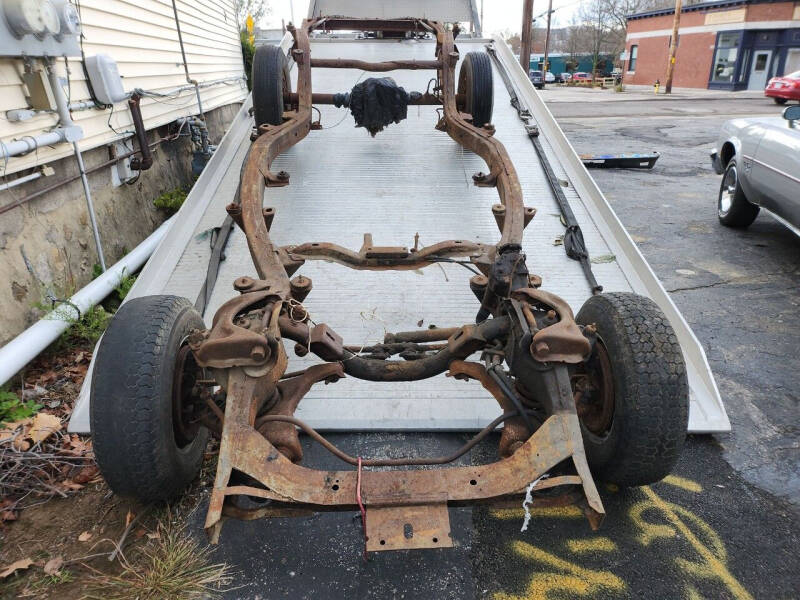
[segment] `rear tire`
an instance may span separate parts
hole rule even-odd
[[[292,91],[287,58],[279,46],[265,45],[257,48],[253,57],[252,72],[252,90],[254,114],[256,127],[264,124],[279,125],[283,122],[284,104],[284,94]]]
[[[493,107],[493,77],[491,60],[488,54],[483,52],[469,52],[465,57],[459,72],[457,93],[465,99],[458,106],[459,110],[472,115],[473,125],[479,128],[491,122]]]
[[[193,373],[196,366],[192,358],[179,361],[178,356],[191,357],[185,342],[192,329],[204,329],[203,320],[187,299],[164,295],[135,298],[123,304],[114,316],[98,347],[91,387],[90,420],[95,456],[102,475],[115,493],[144,502],[167,500],[176,496],[199,474],[208,437],[207,428],[177,424],[173,399],[177,389],[183,391],[178,395],[182,400],[194,387]]]
[[[635,294],[614,292],[588,298],[575,319],[581,325],[596,324],[598,339],[589,361],[579,367],[574,386],[581,396],[577,404],[587,459],[594,475],[604,481],[623,486],[646,485],[660,480],[672,470],[680,454],[686,434],[688,421],[689,393],[684,359],[674,331],[660,309],[652,300]]]
[[[728,227],[743,228],[752,224],[759,212],[759,207],[749,202],[746,197],[739,181],[735,155],[729,162],[724,171],[718,196],[718,216],[720,223]]]
[[[788,99],[784,98],[773,97],[773,100],[775,104],[782,105],[786,103]]]

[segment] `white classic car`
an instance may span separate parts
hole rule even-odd
[[[722,224],[731,227],[747,227],[754,221],[760,210],[765,211],[800,236],[800,106],[796,105],[785,108],[781,117],[751,118],[734,119],[724,123],[715,149],[711,154],[712,164],[715,171],[723,176],[718,198],[718,217]]]

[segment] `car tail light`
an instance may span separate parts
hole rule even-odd
[[[798,81],[794,81],[793,86],[796,88],[800,89],[800,80],[796,80]]]

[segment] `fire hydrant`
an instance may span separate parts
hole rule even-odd
[[[659,92],[660,84],[660,80],[656,80],[656,81],[654,84],[654,94],[656,94],[656,96]]]

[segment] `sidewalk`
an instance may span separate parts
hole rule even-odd
[[[558,85],[550,84],[543,90],[538,91],[547,103],[568,102],[609,102],[642,101],[668,101],[673,100],[754,99],[763,98],[765,93],[761,90],[753,90],[731,91],[673,87],[671,95],[664,94],[662,87],[658,94],[654,94],[653,86],[633,85],[626,84],[624,92],[615,92],[612,88],[606,89]]]

